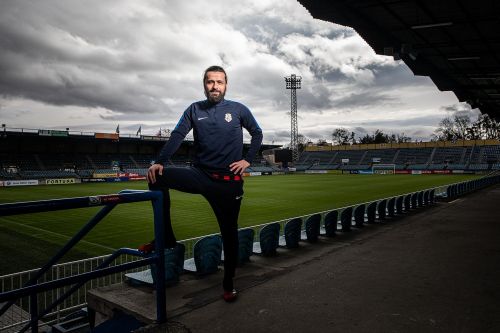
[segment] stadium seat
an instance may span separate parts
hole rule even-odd
[[[238,232],[239,247],[238,260],[238,265],[242,265],[246,262],[250,261],[250,256],[252,255],[253,251],[254,236],[255,234],[254,230],[250,228],[240,229]]]
[[[211,235],[198,240],[194,245],[193,254],[193,258],[189,259],[184,262],[184,269],[189,272],[194,272],[199,275],[205,275],[216,272],[221,261],[222,245],[222,239],[220,235]]]
[[[429,201],[431,205],[435,203],[435,189],[431,189],[433,190],[430,190],[429,195]]]
[[[380,220],[385,220],[386,216],[387,201],[388,200],[384,199],[380,201],[377,206],[378,218]]]
[[[419,191],[417,195],[417,199],[418,207],[423,207],[424,205],[424,193],[423,191]]]
[[[177,284],[179,281],[179,276],[183,271],[185,248],[184,244],[180,243],[177,243],[176,247],[171,249],[164,249],[165,259],[165,282],[166,286],[171,286]],[[148,270],[124,274],[128,282],[133,285],[142,285],[140,284],[154,285],[156,282],[157,266],[153,263]]]
[[[365,204],[361,204],[354,209],[354,214],[355,226],[359,228],[363,227],[365,220],[365,212],[366,206]]]
[[[371,202],[367,207],[367,212],[366,210],[367,218],[367,222],[368,224],[372,224],[375,223],[376,216],[377,202]]]
[[[324,222],[324,227],[325,231],[324,235],[328,237],[333,237],[336,235],[338,216],[338,210],[334,210],[329,212],[325,215]]]
[[[410,211],[411,207],[411,197],[412,195],[410,194],[408,194],[404,196],[404,211],[406,212]]]
[[[165,281],[167,286],[175,284],[179,282],[179,276],[182,272],[183,268],[185,248],[184,244],[180,243],[177,243],[176,247],[171,249],[164,249],[165,259]],[[155,264],[151,264],[151,272],[153,280],[153,283],[155,283],[157,269]]]
[[[411,208],[413,209],[417,209],[418,207],[418,193],[416,192],[412,194],[411,195]]]
[[[352,217],[353,208],[351,207],[346,207],[341,213],[340,219],[341,223],[341,231],[344,232],[349,232],[351,231]]]
[[[260,254],[264,256],[271,256],[277,254],[276,250],[279,246],[279,242],[280,224],[276,222],[266,225],[260,229],[259,234],[259,242],[255,242],[253,245],[253,253]]]
[[[305,227],[306,237],[307,241],[312,243],[317,242],[320,231],[321,215],[319,214],[315,214],[313,215],[308,217],[305,222]]]
[[[285,225],[284,230],[285,246],[288,248],[297,248],[299,245],[299,243],[301,235],[302,219],[300,218],[295,218],[288,221]]]
[[[425,206],[428,206],[430,203],[430,198],[429,200],[430,194],[430,190],[426,190],[424,193],[423,198],[423,202]]]
[[[400,196],[396,198],[396,205],[395,203],[396,214],[400,215],[404,213],[403,210],[403,208],[404,196]]]
[[[388,217],[394,217],[395,215],[395,206],[396,198],[392,198],[387,201],[387,213]]]

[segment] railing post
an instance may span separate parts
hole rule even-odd
[[[38,319],[37,321],[38,315],[38,301],[37,294],[36,292],[32,294],[31,294],[29,298],[30,298],[30,317],[31,323],[30,321],[31,331],[33,333],[38,333]]]
[[[156,191],[155,196],[152,200],[154,219],[155,243],[155,250],[157,258],[156,283],[157,320],[158,323],[163,323],[167,321],[166,310],[165,277],[165,256],[164,252],[165,248],[164,229],[164,218],[163,195],[161,191]]]

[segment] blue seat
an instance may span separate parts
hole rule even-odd
[[[305,222],[305,229],[307,240],[307,241],[312,243],[317,242],[320,231],[321,215],[319,214],[315,214],[313,215],[308,217]]]
[[[189,259],[184,262],[184,269],[188,271],[195,272],[199,275],[207,275],[216,272],[221,262],[222,246],[222,239],[220,235],[211,235],[203,238],[197,241],[194,246],[192,260]],[[194,261],[194,271],[193,268],[192,261]]]
[[[378,218],[379,220],[383,220],[387,217],[386,216],[387,200],[385,199],[384,199],[380,201],[377,206]]]
[[[435,203],[435,191],[433,188],[431,191],[430,189],[429,197],[429,201],[431,205]]]
[[[347,207],[349,208],[345,208],[341,213],[340,219],[341,223],[341,231],[344,232],[349,232],[351,231],[352,217],[353,208],[351,207]]]
[[[301,237],[302,218],[294,218],[289,221],[285,224],[284,231],[285,243],[287,248],[296,248],[299,246],[299,242]]]
[[[404,196],[400,196],[396,198],[396,204],[395,206],[396,210],[396,214],[400,214],[399,215],[403,214],[403,208]]]
[[[372,224],[375,223],[376,215],[377,202],[371,202],[367,207],[367,212],[366,210],[367,218],[367,222],[368,224]]]
[[[176,248],[164,249],[165,275],[165,285],[168,287],[177,284],[179,281],[179,277],[183,270],[184,263],[185,245],[177,242]],[[133,285],[154,285],[156,282],[157,266],[153,263],[149,269],[143,271],[127,273],[125,275],[127,282]]]
[[[354,214],[355,226],[359,228],[363,227],[365,218],[365,214],[366,206],[365,204],[361,204],[354,209]]]
[[[407,212],[411,209],[411,196],[412,196],[411,194],[407,194],[406,196],[405,194],[404,201],[404,211]]]
[[[324,222],[325,236],[329,237],[333,237],[336,235],[338,216],[338,211],[334,210],[329,212],[325,215]]]
[[[413,193],[411,196],[411,208],[413,209],[417,209],[418,207],[418,193]]]
[[[387,215],[390,217],[394,217],[395,215],[395,206],[396,198],[392,198],[387,201]]]
[[[250,261],[250,257],[253,252],[253,242],[255,233],[253,229],[248,228],[246,229],[240,229],[238,232],[239,247],[238,260],[238,265],[241,265],[246,262]]]
[[[169,249],[164,249],[165,273],[165,281],[167,286],[174,285],[179,282],[179,276],[183,270],[185,248],[184,244],[177,243],[176,247]],[[156,282],[156,275],[157,267],[154,263],[151,266],[151,272],[153,284]]]
[[[259,231],[259,243],[254,243],[253,250],[254,253],[261,254],[264,256],[271,256],[276,254],[276,251],[279,245],[280,224],[276,222],[277,223],[272,223],[265,226]]]
[[[430,198],[429,200],[430,194],[430,190],[426,190],[424,193],[423,198],[423,202],[425,206],[428,206],[430,203]]]
[[[424,198],[424,193],[423,191],[419,191],[417,195],[417,199],[418,207],[423,207],[424,205],[424,201],[423,196]]]

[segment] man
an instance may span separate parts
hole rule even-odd
[[[233,283],[238,256],[238,228],[237,223],[243,192],[243,183],[242,174],[250,165],[262,142],[262,131],[248,108],[239,103],[224,99],[227,85],[227,76],[223,68],[218,66],[212,66],[204,71],[203,81],[206,100],[193,103],[186,109],[176,127],[172,132],[169,140],[162,149],[158,158],[148,171],[147,178],[150,190],[161,190],[164,196],[165,216],[165,230],[166,248],[176,247],[176,240],[171,226],[169,189],[203,195],[212,207],[218,222],[222,237],[225,257],[224,261],[223,298],[229,302],[235,300],[237,295]],[[167,162],[177,150],[192,128],[196,152],[193,167],[166,167]],[[243,158],[243,137],[242,126],[251,134],[251,144],[248,153]],[[139,249],[145,252],[151,251],[154,247],[153,243],[143,245]]]

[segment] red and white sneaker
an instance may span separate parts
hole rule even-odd
[[[227,302],[234,302],[237,298],[237,292],[234,288],[232,291],[224,291],[223,295],[223,299]]]
[[[149,243],[143,244],[138,247],[138,250],[146,254],[148,254],[154,251],[155,249],[155,244],[154,240]]]

